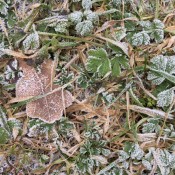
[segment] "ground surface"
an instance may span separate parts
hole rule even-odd
[[[174,0],[59,0],[6,0],[0,0],[0,140],[0,174],[19,174],[78,175],[171,175],[175,174],[175,131],[174,127],[175,103],[174,99],[175,81],[175,15],[174,10],[175,4]]]

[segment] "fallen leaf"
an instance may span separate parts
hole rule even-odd
[[[50,60],[47,60],[42,63],[40,72],[36,72],[36,71],[33,67],[29,66],[24,62],[20,62],[20,65],[22,69],[24,76],[18,80],[17,84],[16,85],[16,102],[19,97],[19,100],[23,98],[24,99],[29,97],[34,96],[34,97],[46,94],[59,87],[55,85],[53,85],[53,81],[55,70],[55,62]],[[73,100],[71,93],[65,90],[63,92],[62,88],[61,90],[51,93],[50,94],[31,102],[28,102],[26,106],[26,112],[29,117],[34,118],[38,118],[47,123],[52,123],[60,119],[63,113],[64,109],[72,104]]]

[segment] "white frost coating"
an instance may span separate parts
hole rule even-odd
[[[80,34],[81,36],[85,36],[89,34],[93,31],[93,25],[91,21],[87,20],[84,21],[77,24],[75,30],[76,28],[77,34]]]
[[[33,33],[26,37],[26,38],[23,42],[24,49],[27,50],[31,49],[36,50],[39,46],[40,42],[39,44],[39,36],[37,32]]]
[[[4,1],[0,1],[0,13],[4,15],[7,15],[8,7],[8,6]]]
[[[67,29],[65,29],[69,26],[68,25],[67,21],[62,21],[58,23],[55,27],[55,31],[61,33],[66,33]]]
[[[84,12],[85,17],[86,15],[87,20],[91,20],[89,21],[94,22],[98,21],[98,19],[99,19],[97,14],[96,13],[91,11],[92,10],[88,10]]]
[[[92,7],[92,1],[90,0],[82,0],[82,5],[83,9],[88,10],[90,10]]]
[[[151,65],[150,67],[158,71],[163,71],[171,75],[175,73],[175,56],[168,56],[158,55],[151,59]],[[153,84],[159,85],[160,84],[165,80],[165,76],[164,78],[163,76],[158,74],[153,71],[149,71],[148,74],[147,78],[148,80],[152,80]]]
[[[142,31],[142,32],[137,33],[133,35],[132,40],[132,44],[133,46],[148,45],[150,42],[150,38],[147,32],[146,31]]]
[[[76,24],[81,22],[83,17],[83,13],[79,11],[74,11],[76,12],[71,13],[69,16],[70,21]]]
[[[174,95],[174,91],[171,87],[171,89],[166,90],[158,94],[157,99],[157,106],[160,107],[166,107],[170,105],[173,101]]]
[[[152,165],[151,164],[148,160],[142,160],[142,163],[144,167],[148,170],[151,170],[152,169]]]
[[[135,144],[133,147],[131,154],[131,158],[134,159],[141,160],[144,154],[144,151],[140,148],[138,144]]]

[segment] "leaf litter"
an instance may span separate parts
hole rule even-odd
[[[80,175],[85,174],[90,175],[137,174],[141,175],[152,174],[168,175],[174,174],[175,170],[174,137],[175,137],[174,118],[175,111],[174,92],[175,73],[174,68],[174,28],[175,24],[174,17],[174,2],[170,0],[163,1],[117,0],[106,1],[78,0],[65,1],[47,0],[41,1],[27,0],[22,2],[18,0],[1,1],[0,1],[0,112],[0,174],[44,174],[59,175],[74,174]]]

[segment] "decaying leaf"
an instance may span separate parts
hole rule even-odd
[[[20,79],[18,81],[16,85],[16,98],[26,98],[31,96],[35,96],[34,97],[46,94],[59,87],[55,85],[53,85],[53,81],[55,68],[55,62],[50,60],[47,60],[42,63],[40,72],[35,72],[37,71],[33,68],[27,65],[23,62],[21,62],[21,66],[23,71],[24,76]],[[72,104],[73,100],[71,93],[65,90],[65,91],[59,90],[61,91],[57,91],[31,102],[27,103],[26,108],[26,112],[29,117],[34,118],[38,118],[45,122],[49,123],[53,123],[57,120],[59,120],[63,113],[64,109]]]

